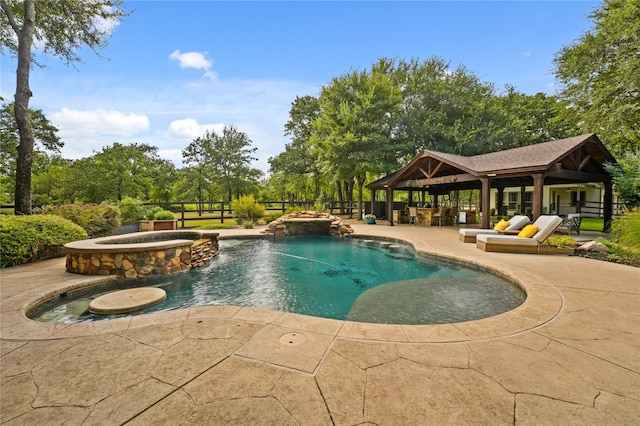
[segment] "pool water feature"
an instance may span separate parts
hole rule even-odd
[[[135,285],[160,287],[167,292],[167,300],[137,313],[147,313],[207,305],[248,306],[334,319],[384,323],[419,324],[439,324],[475,320],[508,311],[522,304],[527,295],[518,286],[502,277],[468,265],[417,254],[410,245],[386,241],[310,236],[301,237],[220,240],[220,254],[204,267],[173,276],[141,280]],[[42,321],[67,322],[80,322],[119,317],[93,315],[84,308],[92,299],[113,289],[102,288],[97,294],[71,295],[32,312],[31,318]]]

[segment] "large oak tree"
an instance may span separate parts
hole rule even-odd
[[[123,0],[0,0],[0,7],[3,12],[0,16],[0,45],[4,52],[5,48],[17,57],[16,88],[14,103],[15,115],[20,137],[16,167],[15,214],[31,214],[31,177],[33,161],[34,133],[29,114],[29,102],[32,95],[29,82],[31,66],[37,63],[32,51],[34,40],[42,45],[43,53],[59,57],[68,64],[82,61],[77,52],[83,46],[87,46],[95,52],[105,47],[115,24],[128,15],[121,7]]]

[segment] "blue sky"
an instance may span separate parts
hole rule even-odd
[[[591,27],[588,16],[600,3],[592,1],[446,1],[379,1],[259,2],[237,1],[126,1],[125,8],[134,13],[114,29],[108,47],[100,52],[104,60],[89,51],[80,52],[84,62],[68,68],[59,59],[38,57],[47,68],[34,68],[31,74],[32,108],[41,109],[60,130],[59,135],[65,143],[62,153],[65,158],[83,158],[114,143],[146,143],[158,147],[160,155],[181,167],[181,150],[207,130],[220,131],[224,125],[233,125],[248,135],[258,149],[256,167],[268,171],[267,159],[283,151],[289,139],[283,135],[291,103],[297,96],[318,95],[321,85],[352,69],[366,69],[379,58],[427,59],[434,55],[449,61],[453,70],[462,64],[484,81],[493,83],[499,91],[508,83],[527,94],[555,93],[552,56]],[[0,96],[12,101],[15,89],[15,59],[5,54],[0,59]]]

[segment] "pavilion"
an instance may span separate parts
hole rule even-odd
[[[408,191],[410,204],[413,199],[413,193],[420,192],[438,196],[457,190],[477,189],[481,191],[480,201],[481,209],[488,210],[485,206],[490,206],[490,189],[497,189],[497,205],[502,207],[504,188],[520,187],[523,193],[526,186],[533,187],[532,213],[534,220],[543,214],[543,189],[545,185],[564,184],[574,184],[598,182],[604,185],[603,213],[605,230],[609,228],[611,222],[613,206],[613,193],[611,176],[604,168],[605,163],[616,163],[615,159],[595,134],[588,134],[579,136],[473,156],[463,156],[433,151],[425,151],[415,157],[405,167],[366,186],[372,191],[372,212],[378,191],[386,191],[386,200],[393,200],[394,191]],[[393,201],[385,205],[389,225],[394,226]],[[480,226],[489,229],[490,219],[488,214],[482,214]]]

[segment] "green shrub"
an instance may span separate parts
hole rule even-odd
[[[22,216],[0,215],[0,266],[5,267],[64,255],[63,245],[69,242],[86,239],[88,236],[86,231],[78,225],[57,215],[40,215]]]
[[[246,221],[256,222],[264,216],[265,208],[264,206],[256,203],[253,195],[249,195],[247,196],[242,196],[237,199],[233,200],[231,207],[238,222],[240,225]]]
[[[272,212],[263,216],[263,219],[267,224],[272,222],[281,217],[282,216],[281,212]]]
[[[317,200],[314,204],[310,209],[310,210],[319,212],[323,213],[327,211],[327,208],[325,203],[319,200]]]
[[[246,229],[250,229],[254,228],[255,224],[256,223],[252,220],[245,220],[242,222],[242,226]]]
[[[145,214],[145,215],[144,219],[148,220],[152,220],[155,219],[155,214],[164,210],[159,206],[149,206],[144,210]]]
[[[171,220],[175,219],[175,214],[167,210],[158,210],[154,215],[154,219],[157,220]]]
[[[131,197],[126,197],[117,204],[121,212],[121,216],[120,218],[122,223],[134,222],[146,219],[148,214],[149,207],[142,205],[142,201]]]
[[[640,208],[635,208],[635,209],[625,212],[625,215],[612,222],[612,231],[615,241],[621,245],[639,253],[640,253]]]
[[[76,204],[54,205],[46,206],[38,210],[37,213],[58,215],[79,225],[84,228],[90,238],[102,237],[113,234],[114,230],[120,226],[120,209],[116,206],[104,204]]]
[[[595,240],[603,244],[607,247],[608,251],[607,256],[607,260],[619,263],[632,263],[640,260],[640,252],[618,243],[613,241],[607,240],[599,237]]]

